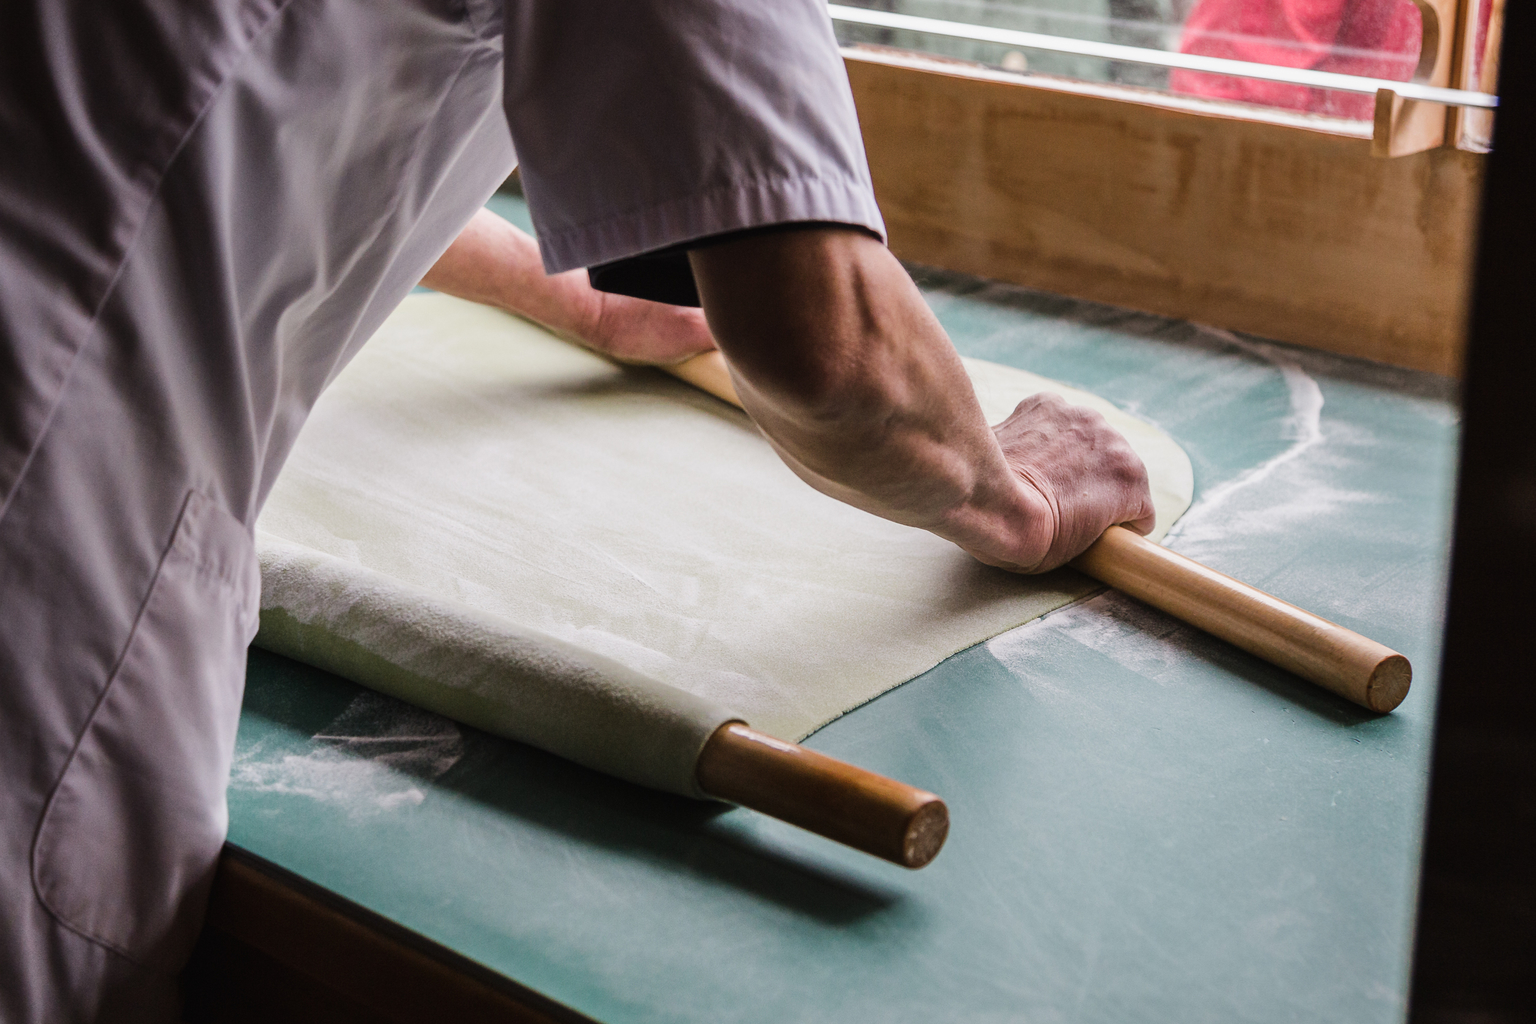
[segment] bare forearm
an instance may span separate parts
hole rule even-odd
[[[540,323],[561,336],[625,362],[661,364],[674,363],[715,347],[700,311],[595,291],[582,270],[546,275],[536,240],[488,210],[480,210],[426,275],[422,284],[455,296],[490,305]]]
[[[481,210],[423,280],[429,287],[509,310],[621,361],[670,364],[714,347],[713,328],[728,359],[743,403],[789,466],[805,480],[829,495],[894,521],[932,530],[988,563],[1025,571],[1054,567],[1083,550],[1110,523],[1124,522],[1145,532],[1153,522],[1145,469],[1126,443],[1096,414],[1049,398],[1028,399],[1002,424],[988,428],[956,352],[903,269],[880,243],[852,229],[819,227],[746,237],[696,251],[690,255],[710,323],[700,311],[593,291],[583,272],[546,276],[534,240],[490,212]]]
[[[992,552],[1044,550],[1040,536],[1050,533],[1031,497],[1010,472],[998,440],[985,421],[957,354],[903,269],[880,243],[852,230],[808,229],[747,238],[694,252],[692,259],[712,330],[732,366],[743,403],[792,469],[823,492],[891,520],[932,530],[989,560],[1020,568],[1033,568]]]
[[[500,308],[535,321],[567,337],[582,340],[592,335],[600,312],[598,296],[590,287],[582,270],[555,275],[545,275],[536,241],[499,216],[480,209],[421,282],[437,291]]]

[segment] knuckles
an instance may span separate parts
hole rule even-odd
[[[1077,496],[1063,506],[1047,497],[1052,528],[1046,556],[1026,571],[1039,572],[1062,564],[1093,541],[1107,526],[1121,522],[1149,528],[1153,512],[1147,468],[1127,440],[1096,410],[1072,405],[1055,393],[1043,392],[1020,401],[1011,416],[995,429],[1005,455],[1021,478],[1043,495]]]

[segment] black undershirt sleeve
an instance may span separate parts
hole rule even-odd
[[[697,307],[701,305],[688,256],[690,250],[699,249],[753,235],[809,228],[841,227],[874,235],[862,227],[824,222],[810,221],[775,224],[721,233],[588,268],[589,281],[595,290],[680,306]]]

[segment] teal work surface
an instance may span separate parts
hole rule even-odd
[[[436,717],[262,651],[253,651],[230,791],[232,842],[597,1020],[668,1021],[1397,1021],[1404,1015],[1457,426],[1447,382],[949,275],[919,273],[926,294],[963,353],[1021,366],[1098,392],[1168,430],[1192,455],[1198,502],[1170,541],[1174,548],[1402,650],[1416,665],[1414,689],[1397,713],[1376,717],[1129,600],[1105,593],[966,651],[818,732],[808,746],[940,793],[952,809],[952,838],[931,867],[910,873],[758,815],[649,792]]]

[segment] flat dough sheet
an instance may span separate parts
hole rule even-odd
[[[883,521],[814,492],[781,463],[744,414],[655,370],[619,367],[507,314],[440,294],[411,295],[320,399],[260,519],[258,538],[265,570],[279,553],[309,548],[376,581],[398,580],[405,594],[427,594],[571,644],[730,710],[764,732],[796,740],[955,653],[1091,592],[1097,585],[1070,571],[1026,578],[982,566],[951,545],[923,531]],[[966,361],[989,422],[999,422],[1023,397],[1044,389],[1103,412],[1133,445],[1150,469],[1160,537],[1191,502],[1192,471],[1186,454],[1168,436],[1098,398],[1014,368]],[[319,605],[348,600],[334,583],[314,585],[303,599],[264,597],[264,623],[278,600],[290,616],[314,619]],[[390,661],[390,628],[372,631],[372,655]]]

